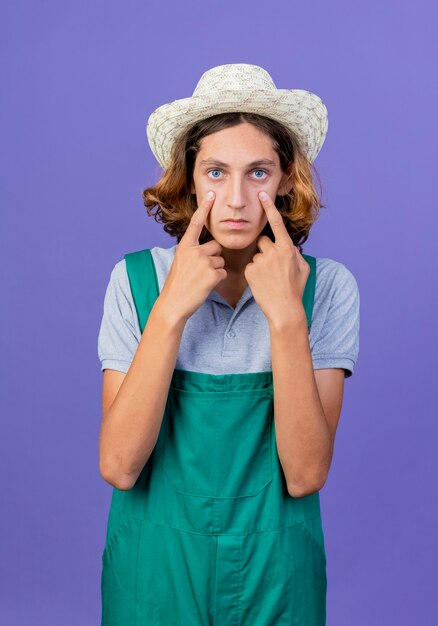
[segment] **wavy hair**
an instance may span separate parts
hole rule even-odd
[[[287,186],[290,190],[286,195],[276,196],[275,205],[282,215],[288,232],[295,246],[302,252],[302,244],[307,240],[311,228],[318,217],[320,208],[326,207],[321,203],[315,188],[312,176],[312,170],[316,173],[321,189],[321,182],[317,170],[304,155],[298,137],[282,124],[270,118],[255,113],[239,112],[227,112],[218,114],[194,123],[178,136],[173,144],[169,164],[161,178],[156,184],[143,190],[142,198],[149,216],[153,216],[156,222],[163,224],[164,231],[176,238],[179,243],[197,206],[196,195],[191,193],[192,178],[196,156],[200,149],[202,138],[220,130],[246,122],[252,124],[262,132],[271,137],[274,148],[278,154],[282,171],[288,174]],[[199,239],[200,245],[214,238],[204,225]],[[260,234],[275,240],[269,221]]]

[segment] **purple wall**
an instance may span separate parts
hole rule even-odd
[[[315,164],[322,178],[324,208],[303,251],[341,261],[356,275],[361,293],[361,351],[353,377],[348,380],[330,476],[321,494],[328,563],[328,626],[438,624],[435,594],[437,575],[437,470],[436,349],[436,237],[437,219],[435,146],[437,135],[437,10],[434,3],[364,2],[206,2],[147,2],[16,0],[3,4],[0,29],[1,63],[2,340],[2,380],[0,622],[7,625],[96,626],[100,617],[100,568],[111,489],[97,471],[102,376],[97,355],[97,336],[110,269],[127,252],[149,246],[175,244],[147,214],[140,198],[141,189],[155,181],[161,172],[146,142],[145,127],[148,115],[159,105],[191,94],[201,74],[217,64],[243,62],[266,67],[279,88],[305,88],[318,94],[329,108],[329,132]]]

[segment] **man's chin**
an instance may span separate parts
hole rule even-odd
[[[229,236],[217,236],[213,238],[221,245],[223,249],[234,250],[243,250],[251,246],[253,246],[258,238],[258,235],[256,238],[248,236],[248,234],[244,235],[242,233],[238,234],[236,233]]]

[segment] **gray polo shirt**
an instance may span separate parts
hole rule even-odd
[[[175,367],[181,369],[214,374],[255,372],[272,370],[269,326],[266,318],[252,295],[251,289],[248,285],[234,309],[214,288],[206,300],[188,320],[184,328]],[[316,258],[316,275],[315,298],[309,339],[314,369],[331,368],[344,368],[346,377],[351,376],[358,357],[359,347],[359,314],[360,298],[356,279],[343,263],[327,258]],[[126,268],[124,257],[113,267],[105,294],[102,319],[98,337],[98,353],[102,371],[107,368],[127,373],[141,338],[141,334]],[[177,244],[170,247],[152,247],[151,251],[161,291],[173,260]]]

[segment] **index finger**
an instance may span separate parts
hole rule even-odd
[[[274,235],[275,243],[282,245],[293,245],[292,240],[287,230],[281,215],[274,203],[268,194],[262,191],[258,195],[262,205],[267,215],[268,220]]]
[[[180,245],[194,246],[199,245],[199,238],[206,221],[206,220],[214,202],[215,195],[213,191],[209,191],[199,206],[194,212],[191,218],[188,226],[183,236],[180,241]]]

